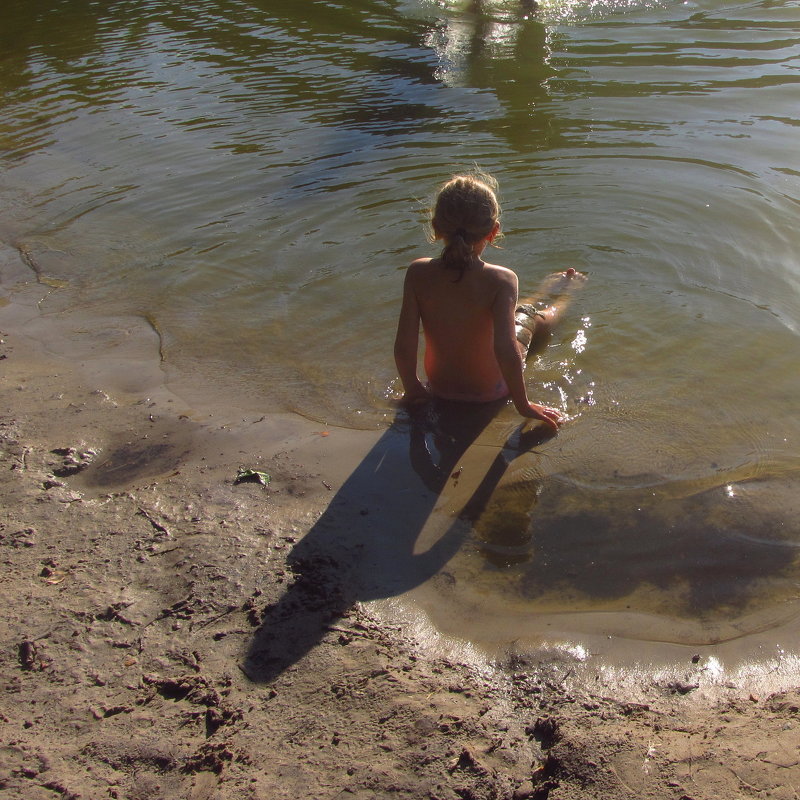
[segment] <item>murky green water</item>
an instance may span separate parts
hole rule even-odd
[[[500,179],[506,237],[495,259],[516,269],[529,290],[551,269],[573,264],[591,275],[558,337],[530,369],[531,397],[566,409],[575,419],[554,442],[513,461],[455,565],[472,592],[501,608],[633,611],[717,622],[788,606],[799,581],[796,495],[800,473],[800,265],[798,261],[800,194],[800,22],[793,2],[550,2],[528,19],[514,0],[468,3],[403,0],[144,2],[12,2],[0,31],[1,238],[18,247],[49,290],[41,306],[46,315],[76,315],[75,337],[113,354],[114,320],[141,316],[159,332],[166,379],[186,397],[224,405],[228,397],[254,412],[291,409],[328,424],[383,429],[394,418],[391,346],[404,266],[429,250],[420,222],[432,188],[452,172],[477,163]],[[498,446],[517,420],[509,410],[491,427],[483,444]],[[101,334],[79,321],[92,317],[108,320]],[[13,295],[20,275],[2,288]]]

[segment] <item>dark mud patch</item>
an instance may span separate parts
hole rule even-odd
[[[83,490],[115,491],[146,483],[168,474],[176,472],[186,462],[193,450],[199,428],[186,419],[177,422],[163,423],[151,423],[148,427],[116,436],[107,447],[102,448],[96,459],[78,473],[72,476],[70,482],[74,487]]]

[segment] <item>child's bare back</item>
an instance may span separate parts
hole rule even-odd
[[[455,283],[451,272],[443,268],[440,259],[420,259],[410,266],[408,274],[409,287],[417,301],[425,339],[424,366],[430,393],[445,399],[479,402],[492,401],[508,395],[509,390],[495,355],[495,337],[496,309],[498,304],[513,308],[516,296],[516,275],[506,268],[477,260],[463,271],[462,278]]]

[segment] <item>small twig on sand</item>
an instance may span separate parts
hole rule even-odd
[[[174,551],[179,549],[183,546],[179,544],[173,547],[154,552],[149,555],[153,556],[160,556]]]
[[[192,629],[203,628],[213,623],[234,612],[241,609],[241,606],[237,605],[229,605],[225,610],[215,616],[201,622],[192,625]]]
[[[169,530],[163,525],[159,522],[145,509],[140,507],[137,513],[143,516],[150,522],[154,529],[168,536],[170,536]]]

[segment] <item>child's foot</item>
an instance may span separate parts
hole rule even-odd
[[[560,272],[553,273],[545,278],[539,289],[538,295],[543,299],[554,299],[562,295],[580,288],[587,282],[588,276],[584,273],[579,272],[573,268],[568,268],[567,270]]]

